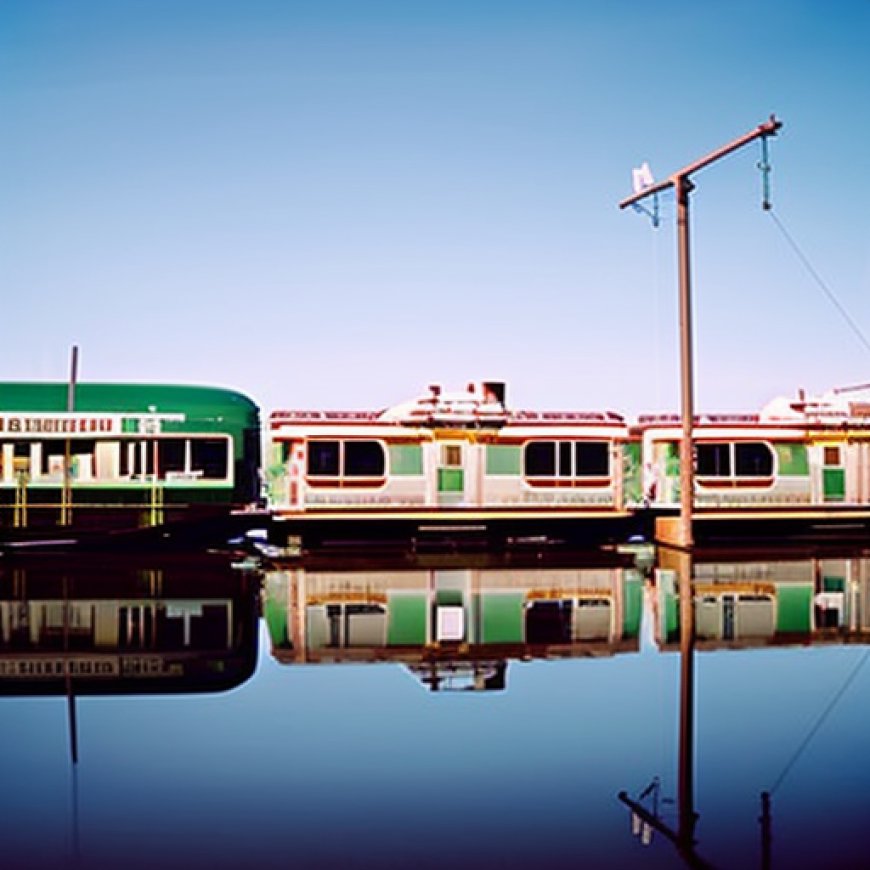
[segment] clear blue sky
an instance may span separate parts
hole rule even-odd
[[[72,344],[80,345],[82,379],[197,382],[239,387],[269,409],[277,407],[383,407],[438,381],[452,387],[480,377],[506,380],[510,404],[531,408],[612,408],[630,413],[678,406],[677,292],[673,198],[666,199],[662,229],[616,204],[630,192],[631,169],[646,159],[660,178],[751,129],[775,112],[785,126],[771,146],[775,212],[865,335],[870,335],[870,213],[867,147],[870,130],[870,2],[617,2],[477,0],[454,2],[294,0],[4,0],[0,7],[0,276],[2,287],[1,379],[64,379]],[[754,409],[775,394],[870,381],[870,355],[811,278],[760,205],[759,147],[754,145],[697,175],[691,217],[699,409]]]

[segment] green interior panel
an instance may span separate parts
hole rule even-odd
[[[486,445],[486,475],[520,476],[521,472],[521,462],[522,456],[521,447],[508,445]]]
[[[658,572],[657,584],[659,611],[659,635],[665,643],[679,638],[679,604],[676,586],[676,573],[670,569],[663,569]]]
[[[823,576],[822,587],[824,592],[839,592],[841,593],[845,591],[846,583],[845,578],[840,576]]]
[[[823,492],[825,501],[843,501],[845,498],[845,469],[838,467],[823,468]]]
[[[642,610],[643,590],[642,579],[638,576],[626,576],[623,582],[623,637],[638,637],[640,627]]]
[[[679,477],[680,473],[679,446],[678,442],[673,441],[665,443],[665,472],[668,477]]]
[[[641,446],[640,442],[632,442],[624,444],[623,455],[624,483],[624,491],[625,499],[629,502],[640,502],[643,497]]]
[[[436,592],[435,601],[438,606],[463,606],[463,594],[460,589],[447,589],[440,589]]]
[[[286,602],[267,597],[264,603],[264,616],[271,642],[277,648],[287,647],[289,643],[287,628],[287,611]]]
[[[438,468],[438,492],[462,493],[464,489],[464,470],[460,468]]]
[[[777,587],[777,632],[786,633],[806,633],[810,631],[811,623],[813,588],[811,584],[802,585],[782,584]]]
[[[790,443],[778,443],[774,445],[778,463],[778,472],[780,476],[809,476],[809,463],[806,445]]]
[[[483,596],[481,601],[482,609],[481,619],[482,643],[521,643],[524,639],[524,593],[512,593],[490,593]]]
[[[423,454],[421,445],[389,445],[389,466],[391,475],[423,475]]]
[[[387,644],[391,646],[414,645],[424,645],[427,640],[427,599],[425,594],[415,593],[396,593],[390,595],[388,601],[388,608],[389,616],[387,638]]]

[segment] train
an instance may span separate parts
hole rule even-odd
[[[209,529],[226,524],[235,512],[249,510],[260,496],[261,432],[259,407],[245,395],[223,388],[174,384],[92,383],[0,382],[0,543],[23,546],[54,541],[115,540],[127,542],[136,534],[158,529],[165,536],[184,528],[212,535]]]
[[[399,526],[416,530],[417,541],[439,534],[454,539],[473,528],[509,542],[551,535],[622,541],[636,534],[653,534],[655,520],[674,516],[680,505],[679,445],[681,438],[680,417],[668,414],[642,415],[632,422],[616,411],[532,411],[508,409],[502,382],[479,382],[452,393],[435,384],[418,397],[380,411],[274,411],[269,418],[268,486],[272,511],[294,540],[335,538],[353,519],[356,530]],[[756,414],[699,414],[693,425],[695,505],[698,520],[712,530],[743,523],[742,533],[752,530],[775,536],[797,523],[805,530],[826,525],[836,534],[850,528],[861,536],[870,530],[870,404],[843,390],[818,398],[776,399]]]
[[[260,409],[253,399],[230,389],[203,386],[128,384],[0,383],[0,544],[82,539],[93,533],[122,540],[136,532],[147,541],[197,529],[202,540],[214,540],[265,525],[269,538],[287,550],[410,541],[414,548],[536,545],[542,541],[616,542],[655,535],[658,522],[676,516],[680,503],[679,446],[683,429],[676,414],[646,414],[631,420],[614,410],[539,411],[510,408],[504,382],[482,380],[452,392],[434,384],[415,398],[378,410],[273,410],[263,433]],[[870,385],[811,398],[803,394],[774,400],[755,414],[700,414],[693,422],[695,520],[713,535],[728,530],[774,537],[796,530],[868,538],[870,528]]]

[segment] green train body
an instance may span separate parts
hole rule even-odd
[[[1,383],[0,388],[0,535],[26,537],[53,527],[70,531],[123,531],[222,516],[256,502],[259,491],[260,443],[259,410],[252,400],[237,392],[216,387],[114,383],[83,383],[76,385],[70,411],[67,383]]]

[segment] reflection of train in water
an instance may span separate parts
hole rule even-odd
[[[224,691],[240,684],[253,675],[257,654],[257,605],[258,579],[232,568],[225,558],[143,561],[102,557],[97,561],[48,558],[30,559],[0,568],[0,695],[99,694]]]
[[[459,393],[445,393],[435,386],[424,396],[380,412],[275,411],[270,417],[271,459],[267,470],[273,509],[288,531],[315,539],[336,535],[336,527],[354,519],[358,527],[374,528],[374,520],[407,525],[421,540],[448,527],[454,534],[476,527],[503,541],[543,529],[617,539],[641,528],[639,519],[676,512],[679,504],[679,418],[669,415],[643,415],[633,426],[613,412],[532,412],[507,409],[503,384],[484,383]],[[855,401],[844,391],[818,399],[774,400],[758,415],[702,415],[695,423],[696,503],[699,518],[855,523],[870,529],[870,402]]]
[[[610,565],[577,568],[461,567],[350,570],[301,568],[267,573],[264,588],[264,614],[268,624],[274,658],[283,663],[362,662],[394,661],[406,664],[433,689],[463,686],[474,688],[503,688],[507,660],[554,657],[605,656],[637,650],[642,602],[641,573],[612,561]]]
[[[867,554],[820,555],[797,558],[786,554],[763,556],[748,554],[741,558],[733,552],[726,557],[693,558],[692,583],[695,640],[699,648],[739,647],[813,642],[866,643],[870,640],[870,558]],[[664,549],[659,552],[655,602],[655,634],[660,645],[667,648],[678,647],[680,637],[679,610],[680,556]]]

